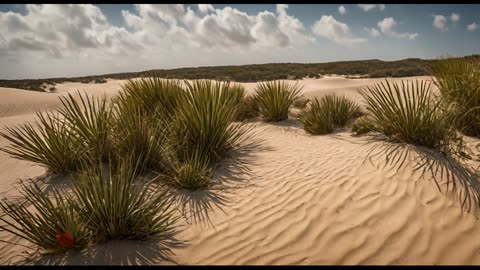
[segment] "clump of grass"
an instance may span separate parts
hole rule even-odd
[[[300,121],[303,123],[305,131],[311,134],[324,134],[331,133],[336,128],[345,126],[348,121],[360,116],[361,112],[359,106],[354,102],[345,97],[339,97],[333,94],[324,96],[320,99],[316,98],[311,101],[307,109],[300,117]]]
[[[204,157],[200,152],[197,151],[183,158],[181,162],[179,160],[175,160],[171,163],[170,167],[163,176],[162,178],[167,185],[182,189],[195,190],[199,190],[208,188],[211,184],[210,178],[211,174],[211,169],[209,166],[209,160]]]
[[[241,121],[257,117],[258,115],[258,106],[254,99],[251,95],[247,95],[245,87],[241,84],[235,83],[236,84],[231,84],[228,91],[231,93],[234,103],[237,108],[237,112],[236,114],[235,121]]]
[[[260,114],[262,115],[265,121],[280,121],[288,119],[288,111],[290,106],[299,98],[302,87],[300,87],[298,83],[290,84],[284,81],[272,81],[268,82],[261,82],[257,84],[256,91],[254,95],[256,101],[258,105]]]
[[[427,81],[418,81],[394,83],[388,81],[382,82],[373,86],[368,86],[360,92],[366,102],[367,117],[364,118],[362,128],[383,134],[394,141],[410,143],[419,145],[438,150],[444,153],[463,155],[463,142],[461,138],[456,135],[456,131],[454,127],[454,119],[450,113],[442,107],[439,99],[435,97],[432,91],[432,84]]]
[[[106,160],[110,153],[112,146],[109,137],[109,132],[111,128],[111,111],[104,98],[97,98],[89,97],[86,93],[84,97],[78,92],[77,92],[80,102],[78,102],[69,92],[67,97],[60,97],[63,107],[59,109],[59,112],[63,117],[68,126],[68,130],[81,147],[81,151],[86,153],[87,155]]]
[[[12,143],[11,145],[1,149],[3,151],[18,159],[37,163],[47,168],[51,173],[68,174],[77,170],[80,160],[86,155],[80,149],[79,141],[69,129],[69,124],[61,120],[52,112],[44,114],[37,113],[38,121],[34,125],[27,123],[14,128],[6,127],[6,133],[0,132],[0,135]]]
[[[295,108],[300,109],[305,109],[310,101],[312,100],[308,98],[301,96],[303,97],[301,97],[293,102],[292,106]]]
[[[167,120],[163,119],[161,115],[155,118],[149,118],[142,114],[139,109],[132,107],[115,107],[112,133],[111,135],[114,146],[114,152],[116,157],[134,156],[133,160],[139,160],[139,167],[138,172],[142,173],[146,170],[154,168],[160,170],[166,166],[165,163],[168,162],[168,158],[171,154],[170,144],[173,143],[169,137],[170,131],[170,125]]]
[[[92,157],[104,159],[109,155],[111,148],[108,134],[111,120],[110,112],[105,100],[96,100],[87,96],[79,95],[80,103],[70,94],[66,97],[60,97],[63,107],[58,110],[56,114],[51,112],[45,114],[37,113],[38,120],[35,126],[29,123],[13,128],[6,127],[7,133],[0,133],[0,135],[10,141],[12,145],[0,149],[18,159],[26,160],[41,164],[53,173],[66,174],[76,171],[81,160],[88,160]]]
[[[235,99],[228,93],[229,83],[224,83],[201,80],[191,83],[185,81],[187,89],[179,104],[175,121],[178,141],[183,141],[179,157],[183,157],[187,153],[192,153],[198,150],[207,160],[213,160],[225,154],[236,146],[244,137],[248,130],[240,123],[233,123],[237,113],[237,108],[235,105]]]
[[[117,99],[117,103],[121,106],[134,106],[146,115],[151,116],[160,111],[162,113],[169,115],[173,114],[178,104],[179,98],[182,94],[184,92],[178,80],[166,80],[156,77],[152,78],[143,78],[134,80],[130,80],[124,85]]]
[[[86,246],[90,238],[90,233],[86,228],[83,219],[75,210],[72,204],[58,190],[54,189],[52,198],[45,194],[35,182],[28,184],[21,182],[21,194],[25,197],[25,201],[16,203],[11,202],[4,198],[0,203],[0,207],[4,213],[0,217],[3,224],[0,224],[0,228],[41,247],[55,252],[59,252],[71,249],[80,249]]]
[[[460,58],[448,58],[438,60],[433,63],[432,68],[433,74],[435,78],[434,82],[442,94],[442,98],[446,104],[450,104],[452,111],[456,114],[457,118],[455,123],[457,128],[465,134],[471,136],[480,136],[480,64]]]
[[[139,162],[133,162],[127,158],[123,158],[114,170],[111,165],[106,173],[102,165],[89,166],[83,170],[73,182],[74,205],[80,216],[85,218],[85,226],[92,234],[94,241],[102,241],[123,239],[144,240],[154,235],[165,237],[173,232],[173,225],[176,219],[173,214],[174,208],[171,207],[172,203],[167,198],[166,191],[152,185],[152,181],[145,183],[135,183]]]

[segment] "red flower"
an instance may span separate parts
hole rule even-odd
[[[70,248],[74,246],[74,241],[73,236],[66,232],[63,232],[58,234],[56,239],[57,244],[63,248]]]

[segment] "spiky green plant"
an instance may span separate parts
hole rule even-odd
[[[305,109],[307,106],[310,101],[311,103],[311,99],[303,96],[297,99],[297,100],[293,102],[292,106],[295,108],[300,109]]]
[[[236,83],[230,85],[229,90],[232,96],[234,103],[237,108],[237,112],[236,114],[235,121],[241,121],[257,117],[258,115],[258,108],[257,104],[252,96],[247,94],[245,87],[243,85]]]
[[[170,168],[166,170],[166,171],[161,178],[167,185],[180,189],[199,190],[208,188],[211,184],[210,178],[211,174],[211,169],[209,166],[209,160],[204,157],[200,152],[197,151],[187,154],[187,156],[181,159],[183,161],[177,160],[173,160],[170,164]]]
[[[364,119],[369,122],[369,127],[372,131],[381,133],[393,140],[420,145],[430,148],[439,150],[445,153],[459,154],[463,154],[463,142],[461,138],[456,135],[456,131],[454,127],[454,119],[450,113],[442,107],[439,99],[435,97],[432,88],[432,83],[425,81],[418,81],[396,83],[386,80],[385,83],[381,82],[372,86],[368,86],[360,92],[366,103],[367,117]]]
[[[73,182],[72,188],[74,196],[75,207],[79,214],[85,218],[85,227],[92,232],[95,241],[103,241],[119,239],[126,239],[143,240],[155,235],[161,238],[170,235],[173,231],[173,225],[176,219],[173,213],[175,209],[171,207],[172,203],[166,196],[166,191],[154,186],[151,181],[144,183],[135,183],[139,162],[132,162],[128,157],[121,160],[114,170],[112,166],[105,168],[100,164],[95,166],[89,166],[83,170]]]
[[[179,103],[175,122],[178,140],[183,142],[180,157],[184,156],[185,153],[191,153],[198,150],[209,160],[215,159],[223,155],[237,145],[245,136],[248,130],[242,123],[233,123],[236,116],[237,110],[234,99],[228,92],[229,83],[214,82],[206,80],[199,80],[191,83],[185,81],[187,89],[185,94]]]
[[[67,174],[77,170],[79,162],[86,154],[81,151],[81,146],[76,136],[69,131],[69,124],[61,120],[52,111],[45,114],[37,113],[38,120],[35,124],[27,123],[14,128],[6,127],[6,133],[0,132],[0,135],[12,143],[11,145],[1,149],[3,151],[20,160],[25,160],[40,164],[48,169],[51,173]]]
[[[42,191],[38,184],[32,181],[29,185],[22,182],[20,192],[25,197],[25,201],[21,202],[12,202],[4,198],[0,203],[0,207],[3,212],[0,217],[0,228],[43,248],[55,251],[63,251],[69,249],[80,249],[84,247],[88,244],[90,237],[90,233],[86,228],[83,220],[63,194],[54,188],[51,196]],[[67,246],[61,244],[58,238],[65,233],[69,234],[72,238],[72,244]]]
[[[133,106],[140,110],[143,113],[150,116],[157,112],[165,113],[167,115],[172,115],[174,112],[178,104],[179,97],[184,92],[178,80],[168,80],[157,77],[152,78],[145,78],[130,80],[124,85],[122,87],[122,91],[117,98],[116,102],[122,106]]]
[[[300,87],[298,83],[293,84],[283,81],[271,81],[267,82],[261,82],[257,84],[254,96],[259,108],[260,113],[263,117],[265,121],[280,121],[288,119],[288,111],[293,102],[297,100],[300,96],[301,91],[304,86]]]
[[[109,132],[111,128],[111,111],[104,97],[103,99],[90,97],[85,93],[84,97],[79,91],[77,94],[80,102],[73,96],[69,93],[67,97],[59,97],[63,105],[58,111],[63,117],[68,126],[68,130],[82,148],[81,151],[87,153],[87,155],[99,158],[103,160],[107,159],[112,147],[109,138]]]
[[[444,102],[452,107],[452,111],[456,114],[457,118],[455,123],[458,129],[467,135],[474,136],[480,136],[480,64],[460,58],[448,58],[435,61],[432,66],[433,74],[435,78],[434,82],[440,91]]]
[[[306,111],[299,118],[303,124],[305,131],[311,134],[324,134],[331,133],[336,128],[345,126],[347,122],[361,115],[360,107],[353,101],[343,96],[339,97],[334,94],[330,94],[320,98],[322,99],[315,98],[310,102]]]
[[[171,131],[168,119],[164,119],[165,115],[160,113],[157,117],[149,118],[142,114],[138,108],[132,107],[124,107],[120,106],[114,108],[113,131],[111,135],[114,146],[115,156],[121,158],[127,156],[133,156],[133,160],[139,161],[139,168],[136,172],[141,173],[148,169],[162,170],[165,166],[165,162],[168,162],[169,156],[173,155],[172,151],[174,144],[172,136],[169,136]]]

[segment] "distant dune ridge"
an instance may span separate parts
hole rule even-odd
[[[223,199],[213,206],[205,222],[193,222],[176,236],[182,243],[171,248],[173,260],[179,264],[431,264],[480,264],[480,226],[478,209],[465,212],[455,194],[447,194],[447,180],[415,168],[420,153],[407,146],[394,149],[384,142],[370,142],[364,137],[354,137],[342,128],[323,136],[311,136],[304,131],[298,121],[288,120],[274,123],[250,122],[255,136],[245,143],[255,143],[243,160],[243,170],[228,172],[228,168],[220,168],[214,176],[226,179],[231,189],[213,191],[212,195]],[[153,240],[140,244],[128,241],[118,241],[97,246],[90,254],[46,257],[30,257],[28,248],[19,245],[13,246],[0,241],[0,264],[24,262],[25,257],[31,259],[27,263],[90,264],[167,264],[159,254],[159,245]],[[0,130],[35,119],[35,112],[56,108],[61,105],[58,97],[78,89],[94,96],[115,97],[126,80],[109,80],[100,84],[88,84],[77,82],[57,83],[55,93],[25,91],[13,88],[0,88]],[[320,97],[330,93],[344,95],[361,104],[363,100],[357,89],[385,80],[382,78],[369,78],[351,79],[340,76],[325,76],[321,79],[310,78],[299,81],[304,85],[302,92],[308,97]],[[14,189],[17,179],[41,177],[46,170],[32,163],[14,159],[0,151],[0,197],[16,198],[20,194]],[[465,138],[475,155],[480,154],[480,140],[472,138]],[[6,232],[0,230],[0,240],[28,244]],[[430,76],[403,78],[392,78],[388,80],[431,80]],[[242,83],[250,93],[257,83]],[[0,138],[0,148],[9,144],[4,138]],[[443,166],[440,157],[437,166]],[[57,185],[65,184],[61,180]]]

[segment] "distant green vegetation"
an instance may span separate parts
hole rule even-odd
[[[116,79],[129,79],[141,77],[157,77],[173,79],[209,79],[242,82],[252,82],[289,79],[318,78],[322,75],[331,74],[336,74],[349,76],[358,75],[371,78],[388,77],[405,77],[414,76],[433,75],[431,65],[439,60],[427,60],[415,58],[403,59],[405,60],[392,61],[372,60],[350,61],[306,64],[294,63],[259,64],[253,65],[231,66],[223,66],[188,68],[184,68],[165,70],[153,70],[138,72],[121,73],[69,78],[57,78],[28,80],[0,80],[0,87],[6,87],[17,88],[36,91],[46,91],[41,87],[43,83],[53,84],[67,82],[96,83],[105,83],[107,78]],[[463,56],[463,58],[476,62],[480,62],[480,55]]]

